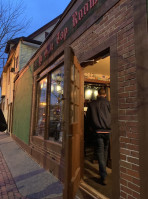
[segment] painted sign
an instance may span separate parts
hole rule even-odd
[[[106,0],[84,0],[80,6],[78,8],[71,16],[63,26],[59,32],[58,32],[54,38],[49,44],[48,40],[45,45],[46,45],[45,49],[43,50],[42,51],[39,57],[35,60],[34,65],[34,71],[38,69],[43,63],[57,48],[63,44],[65,40],[69,38],[90,16],[94,13],[94,11],[98,9]]]

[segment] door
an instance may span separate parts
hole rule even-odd
[[[77,192],[82,175],[83,155],[83,119],[84,115],[83,106],[83,80],[82,69],[74,53],[70,47],[65,48],[64,57],[64,75],[65,73],[64,80],[64,139],[65,163],[65,170],[64,193],[64,199],[71,199],[75,198],[76,192]]]
[[[7,119],[8,129],[8,133],[12,134],[11,133],[12,123],[12,104],[11,102],[8,106],[8,114]]]
[[[12,103],[10,103],[10,107],[9,118],[9,131],[11,135],[12,131],[12,112],[13,114],[12,110],[12,106],[13,108]]]

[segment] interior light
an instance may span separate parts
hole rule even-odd
[[[60,90],[61,92],[61,86],[57,85],[56,89],[58,93]]]
[[[97,97],[98,95],[98,91],[96,90],[94,90],[94,96]]]
[[[45,106],[46,106],[46,102],[40,102],[40,105]]]
[[[92,90],[91,89],[87,89],[85,92],[85,97],[86,99],[90,99],[92,94]]]
[[[43,88],[46,88],[47,84],[45,82],[43,85]]]
[[[51,86],[51,92],[55,91],[54,90],[54,86],[52,84]]]
[[[86,112],[88,108],[89,107],[84,107],[84,111]]]

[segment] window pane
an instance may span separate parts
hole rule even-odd
[[[51,140],[51,138],[55,140],[56,141],[62,142],[63,130],[63,99],[62,101],[64,83],[64,68],[63,66],[59,68],[52,73],[51,74],[51,87],[50,104],[50,111],[49,128],[49,137]]]
[[[75,78],[76,84],[79,88],[79,83],[80,79],[79,75],[79,71],[75,68]]]
[[[46,100],[47,84],[47,77],[45,78],[38,83],[37,101],[38,105],[37,106],[37,116],[36,131],[36,135],[43,136],[44,136],[45,129],[45,125],[46,109]]]
[[[75,68],[74,63],[71,67],[71,80],[74,81],[75,79]]]
[[[74,103],[74,84],[71,83],[71,102]]]
[[[71,110],[70,108],[71,114],[70,119],[71,123],[73,123],[75,118],[74,117],[74,106],[75,105],[71,104]]]

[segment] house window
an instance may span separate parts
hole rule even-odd
[[[16,62],[15,68],[18,68],[18,57],[17,55]]]
[[[14,57],[14,68],[17,69],[18,67],[18,56],[16,57]]]
[[[50,101],[49,116],[50,114],[49,121],[49,139],[53,139],[56,141],[62,142],[63,130],[63,100],[64,74],[64,68],[63,66],[51,73],[51,75],[50,96]]]
[[[10,84],[10,69],[9,67],[8,74],[8,84]]]
[[[47,77],[45,77],[45,78],[38,82],[38,86],[37,91],[38,89],[37,96],[37,115],[36,130],[36,135],[44,137],[45,128],[46,112],[46,99],[47,93],[46,95],[47,91]]]

